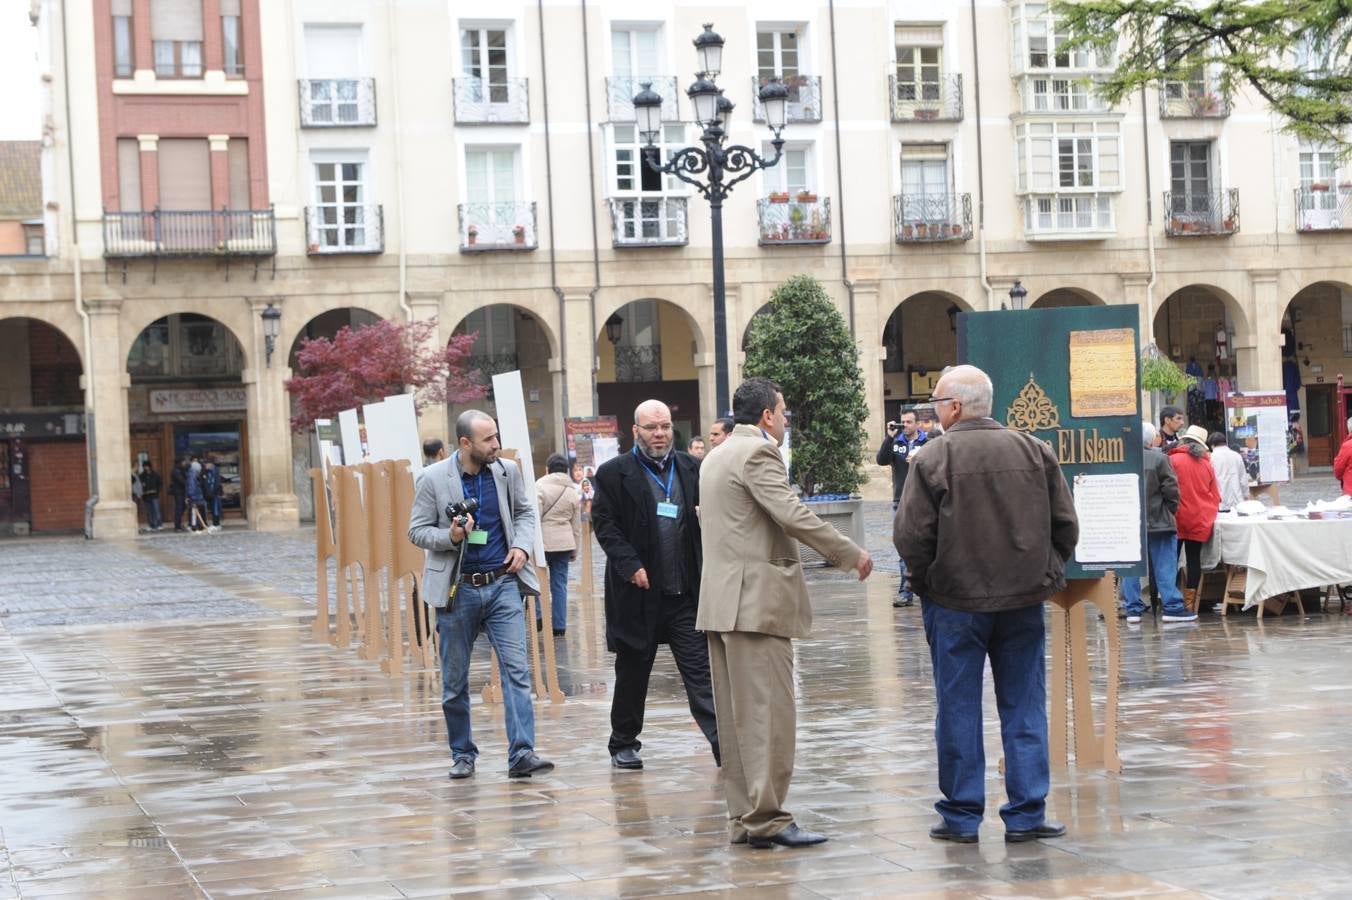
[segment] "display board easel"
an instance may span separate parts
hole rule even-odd
[[[1049,752],[1051,768],[1063,772],[1069,764],[1072,727],[1074,738],[1074,756],[1077,768],[1101,767],[1107,772],[1120,773],[1122,769],[1117,743],[1121,642],[1112,577],[1069,581],[1065,589],[1051,598],[1051,633],[1049,637],[1051,653],[1051,710],[1049,722]],[[1091,605],[1103,614],[1107,633],[1107,688],[1101,733],[1096,727],[1089,676],[1086,611]]]

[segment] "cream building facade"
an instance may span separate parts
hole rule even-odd
[[[136,519],[124,472],[136,446],[138,346],[148,325],[211,319],[234,341],[237,364],[224,377],[243,391],[242,512],[254,528],[292,528],[308,511],[308,438],[290,435],[285,388],[297,340],[372,318],[437,319],[440,337],[477,332],[473,363],[484,371],[522,369],[538,460],[562,446],[564,417],[628,413],[643,396],[668,397],[685,435],[702,433],[714,416],[714,324],[708,203],[681,183],[646,172],[629,98],[649,81],[668,101],[662,152],[697,141],[684,88],[694,79],[691,40],[709,20],[726,40],[720,84],[734,104],[732,139],[768,151],[769,130],[753,118],[758,80],[778,75],[792,90],[782,162],[740,185],[724,207],[728,332],[733,384],[738,380],[742,335],[777,283],[800,272],[819,278],[853,329],[869,395],[871,442],[902,404],[925,400],[933,372],[956,359],[953,313],[1000,308],[1016,279],[1028,290],[1027,305],[1132,304],[1163,353],[1235,379],[1243,390],[1281,389],[1292,350],[1313,449],[1317,424],[1329,444],[1334,382],[1352,348],[1352,264],[1348,260],[1352,181],[1327,149],[1299,145],[1253,97],[1221,98],[1204,70],[1108,109],[1084,86],[1110,62],[1065,51],[1046,4],[1017,2],[787,2],[742,4],[304,0],[258,4],[268,199],[275,217],[275,254],[246,260],[110,258],[98,150],[97,60],[75,49],[94,41],[93,0],[68,0],[65,24],[55,3],[43,4],[49,41],[51,192],[57,220],[50,259],[6,264],[0,286],[0,320],[26,316],[56,327],[79,351],[97,465],[94,529],[100,538],[133,534]],[[445,437],[454,407],[423,414],[424,433]],[[271,358],[261,312],[270,305],[282,314]]]

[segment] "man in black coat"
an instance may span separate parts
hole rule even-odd
[[[174,500],[174,531],[179,532],[184,531],[183,520],[186,510],[186,504],[185,500],[187,492],[186,486],[188,459],[184,457],[177,460],[170,474],[170,484],[169,491]]]
[[[617,769],[642,769],[640,733],[642,729],[649,678],[659,644],[668,643],[683,681],[692,715],[710,743],[717,763],[720,758],[706,638],[694,629],[702,564],[701,533],[696,510],[699,503],[699,460],[673,448],[674,435],[669,407],[657,400],[647,400],[635,410],[634,450],[604,463],[595,474],[592,519],[597,538],[606,554],[605,599],[607,649],[616,654],[609,751]]]

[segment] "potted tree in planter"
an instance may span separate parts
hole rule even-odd
[[[765,376],[780,384],[791,416],[791,479],[818,514],[859,543],[863,537],[862,501],[853,495],[862,483],[860,463],[866,437],[863,424],[868,414],[857,350],[845,321],[819,282],[808,276],[795,276],[774,289],[768,310],[753,319],[747,342],[745,371],[748,376]]]

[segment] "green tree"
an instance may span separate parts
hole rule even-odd
[[[809,276],[794,276],[773,291],[769,308],[753,318],[746,350],[745,375],[768,377],[781,385],[791,417],[791,469],[794,480],[808,497],[817,493],[854,493],[862,482],[860,461],[866,437],[863,425],[868,413],[856,348],[843,317],[832,304],[821,284]]]
[[[1157,86],[1163,80],[1186,80],[1200,66],[1215,74],[1218,92],[1228,98],[1247,85],[1286,119],[1285,130],[1307,140],[1347,147],[1343,127],[1352,122],[1352,63],[1348,53],[1352,34],[1352,4],[1345,0],[1076,0],[1055,3],[1053,10],[1071,37],[1069,47],[1093,48],[1116,55],[1116,69],[1101,85],[1101,94],[1114,105],[1143,86]]]

